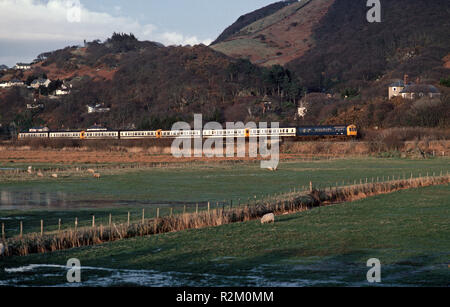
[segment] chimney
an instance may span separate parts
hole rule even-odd
[[[404,85],[405,87],[408,85],[409,79],[409,77],[406,73],[404,76]]]

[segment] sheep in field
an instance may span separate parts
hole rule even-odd
[[[95,173],[93,174],[94,178],[100,179],[101,177],[102,176],[98,173]]]
[[[272,213],[268,214],[267,214],[263,216],[261,220],[261,224],[267,224],[274,223],[275,221],[275,215]]]
[[[44,174],[40,171],[38,171],[37,176],[40,177],[44,177]]]
[[[86,171],[92,174],[95,174],[95,170],[91,169],[89,169]]]
[[[51,177],[54,178],[58,178],[58,174],[52,174]]]
[[[31,166],[29,166],[27,172],[30,174],[34,173],[33,172],[33,167]]]

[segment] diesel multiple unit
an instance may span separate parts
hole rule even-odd
[[[340,125],[338,126],[317,126],[305,127],[252,129],[254,128],[238,129],[210,130],[179,130],[165,131],[161,130],[149,131],[124,131],[126,130],[116,131],[104,129],[81,131],[63,131],[33,132],[27,132],[19,133],[18,138],[23,139],[48,138],[53,139],[79,139],[83,140],[114,139],[121,139],[125,140],[140,139],[187,138],[240,138],[263,137],[295,137],[318,136],[333,136],[356,137],[358,133],[356,125]]]

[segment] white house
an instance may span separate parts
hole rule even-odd
[[[410,85],[404,88],[401,92],[401,94],[402,98],[411,100],[418,99],[424,97],[434,98],[438,98],[442,97],[440,92],[435,86],[426,84],[413,84],[415,85]]]
[[[14,79],[9,82],[11,88],[12,87],[19,86],[23,86],[26,84],[22,81],[17,79]]]
[[[31,129],[30,127],[29,132],[33,133],[38,132],[48,132],[51,130],[47,127],[34,127],[32,128]]]
[[[19,70],[30,70],[31,68],[31,64],[19,63],[17,63],[14,68],[14,69]]]
[[[23,81],[16,79],[14,79],[9,81],[0,83],[0,88],[7,88],[19,86],[23,86],[25,85]]]
[[[70,94],[70,91],[62,89],[58,89],[55,91],[55,95],[58,96],[62,96]]]
[[[401,93],[404,88],[410,85],[412,85],[413,84],[409,82],[409,77],[408,75],[404,75],[404,80],[400,80],[396,82],[389,85],[389,92],[388,97],[389,95],[389,100],[393,99],[395,97],[401,96]]]
[[[41,86],[48,87],[50,85],[51,81],[52,80],[40,78],[35,80],[31,83],[31,87],[37,89]]]
[[[89,114],[96,113],[106,113],[110,111],[110,108],[103,107],[102,104],[96,104],[95,106],[91,106],[87,105],[88,112]]]

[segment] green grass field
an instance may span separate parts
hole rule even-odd
[[[82,279],[84,286],[130,285],[165,286],[369,286],[366,280],[366,261],[371,258],[379,258],[382,265],[382,286],[448,286],[450,278],[449,266],[450,244],[450,190],[448,185],[399,192],[388,195],[382,195],[359,201],[312,210],[307,212],[279,217],[274,225],[260,225],[257,221],[127,240],[93,247],[82,248],[49,254],[2,259],[0,266],[0,285],[64,285],[66,273],[65,264],[69,258],[78,258],[83,266]]]
[[[63,228],[74,226],[74,218],[78,218],[80,227],[91,223],[93,214],[96,218],[97,225],[107,223],[112,213],[114,223],[125,222],[130,211],[132,220],[139,220],[142,215],[142,208],[146,210],[146,217],[155,217],[157,207],[161,208],[161,215],[169,214],[169,206],[174,207],[174,213],[181,213],[185,203],[190,211],[195,210],[195,203],[199,202],[202,208],[209,200],[213,205],[220,202],[246,203],[255,196],[260,199],[265,195],[272,195],[308,186],[311,180],[316,186],[325,187],[346,184],[351,184],[356,181],[379,177],[379,180],[402,176],[410,177],[411,173],[416,176],[449,171],[449,159],[412,160],[400,159],[385,159],[370,158],[364,159],[321,160],[312,162],[284,162],[280,165],[278,173],[260,169],[260,163],[218,164],[201,164],[185,167],[156,168],[131,171],[109,170],[102,171],[102,176],[100,180],[90,177],[70,176],[66,178],[54,179],[37,179],[21,181],[0,180],[0,196],[16,195],[39,199],[40,205],[29,205],[24,209],[20,208],[22,198],[13,200],[18,209],[4,210],[0,207],[0,222],[5,224],[7,236],[18,235],[20,221],[24,222],[24,232],[38,232],[40,228],[40,219],[44,220],[45,231],[57,230],[58,219],[62,219]],[[49,197],[54,205],[47,207],[47,201]],[[41,165],[38,167],[52,167]]]

